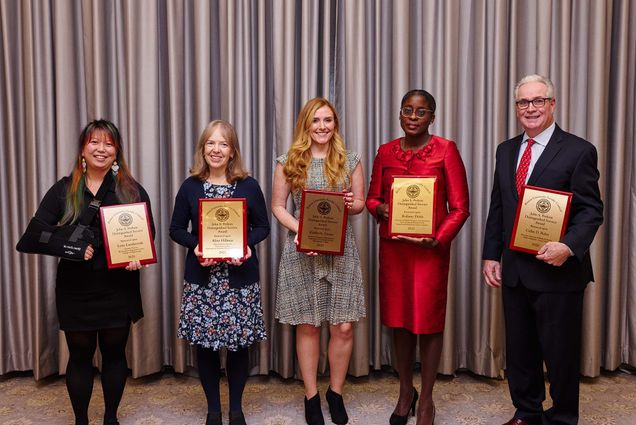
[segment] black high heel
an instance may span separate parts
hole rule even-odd
[[[408,421],[409,412],[408,410],[406,415],[399,415],[393,412],[388,423],[391,425],[406,425]],[[409,409],[411,413],[411,416],[415,416],[416,406],[417,401],[419,397],[417,390],[413,387],[413,398]]]
[[[342,395],[335,392],[329,387],[326,393],[326,399],[328,403],[329,407],[330,416],[333,423],[339,425],[344,425],[348,423],[348,415],[345,408]]]

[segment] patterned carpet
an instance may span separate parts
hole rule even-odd
[[[204,395],[196,378],[170,373],[163,373],[139,379],[129,379],[119,413],[121,425],[191,425],[203,423],[206,409]],[[465,373],[454,377],[439,377],[434,392],[437,413],[436,424],[501,424],[509,419],[513,412],[505,381],[484,378]],[[31,376],[24,374],[0,375],[0,425],[72,424],[72,413],[63,378],[52,377],[36,383]],[[581,389],[581,424],[616,425],[636,425],[636,375],[617,372],[603,374],[600,378],[582,380]],[[244,409],[249,425],[293,425],[304,424],[301,382],[293,380],[282,380],[274,376],[249,378],[244,399]],[[346,387],[345,401],[350,417],[350,424],[386,425],[396,400],[397,378],[389,373],[375,373],[368,377],[350,379]],[[91,425],[100,425],[104,407],[99,380],[97,378],[90,410]],[[323,397],[329,382],[321,379],[320,384],[326,423],[330,424],[327,405]],[[227,409],[227,387],[224,382],[222,393],[222,405]],[[413,417],[408,424],[416,424]]]

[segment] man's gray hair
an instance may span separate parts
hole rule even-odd
[[[519,88],[523,85],[532,82],[538,82],[542,83],[546,86],[547,90],[546,97],[553,98],[554,96],[554,86],[551,80],[548,78],[538,74],[531,74],[523,77],[516,85],[514,89],[514,93],[515,99],[517,99],[518,93]]]

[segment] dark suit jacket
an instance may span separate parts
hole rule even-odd
[[[189,177],[183,183],[176,196],[172,218],[169,231],[171,239],[188,248],[186,259],[184,278],[190,283],[201,285],[206,283],[209,278],[209,267],[202,267],[194,253],[194,249],[199,242],[199,219],[198,200],[205,197],[203,182],[195,177]],[[248,260],[239,266],[229,265],[229,273],[230,287],[237,288],[251,284],[259,280],[259,265],[255,245],[266,238],[270,231],[269,218],[263,194],[256,180],[250,176],[238,181],[232,197],[237,198],[246,198],[247,204],[247,243],[250,247],[252,254]]]
[[[548,292],[566,292],[583,290],[588,282],[594,280],[590,258],[589,247],[603,219],[603,207],[598,187],[597,151],[593,145],[581,138],[566,132],[556,126],[553,135],[537,162],[528,181],[529,185],[573,193],[568,225],[562,240],[575,254],[559,267],[552,266],[536,259],[534,255],[508,249],[510,242],[518,200],[515,184],[516,165],[522,140],[522,134],[502,143],[497,147],[495,173],[483,249],[483,259],[502,261],[503,285],[515,286],[520,282],[530,290]]]

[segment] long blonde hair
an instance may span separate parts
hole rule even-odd
[[[243,180],[248,174],[243,165],[240,152],[237,135],[234,128],[229,122],[221,120],[215,120],[208,123],[202,132],[198,140],[194,155],[193,165],[190,171],[191,175],[197,177],[201,180],[207,179],[209,175],[209,167],[204,156],[205,146],[208,139],[217,128],[221,131],[222,135],[228,143],[231,149],[231,157],[226,168],[226,177],[228,182],[232,183],[237,180]]]
[[[310,100],[303,107],[298,116],[294,134],[293,142],[288,152],[288,157],[283,169],[288,182],[290,182],[292,191],[302,190],[305,186],[308,175],[308,169],[312,159],[311,148],[312,140],[310,134],[311,127],[316,111],[325,106],[329,107],[333,113],[335,125],[332,138],[329,142],[329,148],[324,163],[324,174],[330,189],[334,189],[340,184],[348,184],[350,180],[350,174],[346,167],[347,152],[344,141],[340,133],[338,116],[334,107],[329,101],[323,98],[318,97]]]

